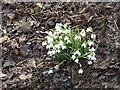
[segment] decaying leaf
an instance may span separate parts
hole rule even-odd
[[[5,67],[14,66],[15,64],[16,63],[11,60],[6,61],[3,65],[3,67]]]
[[[10,37],[6,36],[2,36],[4,37],[0,37],[0,43],[1,43],[8,39]]]

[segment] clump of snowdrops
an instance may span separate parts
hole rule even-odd
[[[44,32],[48,35],[45,38],[46,40],[42,42],[42,45],[46,46],[47,51],[48,49],[47,55],[51,57],[55,58],[61,62],[66,61],[70,62],[74,62],[78,64],[80,67],[78,71],[78,73],[82,74],[83,73],[82,64],[80,62],[82,59],[87,60],[88,64],[92,64],[96,59],[95,55],[97,54],[95,54],[96,48],[96,44],[95,42],[96,36],[93,31],[91,27],[89,27],[86,29],[82,29],[74,28],[67,24],[68,23],[64,24],[60,23],[56,23],[55,29],[48,32]]]

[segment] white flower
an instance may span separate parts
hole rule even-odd
[[[49,43],[53,42],[53,38],[51,37],[49,37],[47,38],[48,42]]]
[[[62,45],[62,48],[63,50],[66,49],[66,46]]]
[[[88,45],[90,46],[94,45],[94,42],[92,41],[88,41]]]
[[[92,32],[92,28],[90,27],[88,27],[86,31],[88,32]]]
[[[60,50],[56,50],[57,53],[60,53]]]
[[[62,39],[62,36],[58,37],[61,39]]]
[[[96,38],[96,35],[95,34],[91,34],[91,38],[94,39]]]
[[[62,40],[60,40],[59,44],[62,45],[64,44]]]
[[[66,40],[70,39],[66,36],[64,38],[64,40],[68,41]]]
[[[56,44],[55,47],[55,48],[60,49],[60,44]]]
[[[75,40],[79,39],[80,40],[81,40],[81,36],[75,35]]]
[[[78,35],[75,35],[75,40],[79,39]]]
[[[97,57],[93,56],[92,55],[91,60],[95,61],[97,59],[95,58]]]
[[[60,23],[56,23],[55,30],[56,28],[56,32],[58,32],[58,34],[62,33],[63,31],[61,27],[63,25]]]
[[[67,44],[70,43],[72,42],[69,40],[67,40]]]
[[[74,56],[73,54],[71,58],[74,60],[76,58],[75,54]]]
[[[56,50],[53,50],[51,52],[53,56],[56,52],[54,51]]]
[[[53,35],[51,31],[49,31],[48,34],[50,36],[52,36]]]
[[[75,59],[75,62],[78,63],[79,61],[79,59]]]
[[[51,43],[45,47],[48,49],[53,48],[53,44]]]
[[[52,56],[52,54],[53,56],[52,51],[49,51],[48,50],[47,55]]]
[[[78,72],[79,74],[83,74],[83,69],[79,69]]]
[[[78,50],[73,54],[76,55],[80,56],[81,54]]]
[[[93,51],[94,52],[96,50],[93,46],[90,50],[89,48],[89,51]]]
[[[42,45],[47,45],[47,42],[43,41],[45,42],[42,42]]]
[[[87,55],[88,59],[95,61],[96,60],[95,53],[91,53],[93,54],[89,54],[88,57]]]
[[[86,33],[84,29],[82,29],[82,31],[80,33],[82,37],[86,36]]]
[[[92,61],[88,61],[88,64],[91,65],[92,63]]]
[[[53,70],[49,70],[48,73],[48,74],[52,74],[53,72]]]
[[[84,43],[83,42],[82,47],[86,48],[86,43]]]

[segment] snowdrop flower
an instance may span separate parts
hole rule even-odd
[[[92,63],[92,61],[88,61],[88,64],[91,65]]]
[[[53,42],[53,38],[52,37],[48,37],[50,38],[47,38],[48,42],[49,43]]]
[[[79,59],[75,59],[75,62],[78,63],[79,61]]]
[[[53,55],[51,51],[49,51],[48,50],[47,55],[52,56]]]
[[[67,44],[70,43],[72,42],[69,40],[67,40]]]
[[[96,57],[94,55],[93,57],[92,55],[91,60],[96,61]]]
[[[75,54],[74,56],[73,54],[71,58],[74,60],[76,58]]]
[[[96,50],[93,46],[90,50],[89,48],[89,51],[93,51],[94,52]]]
[[[57,53],[60,53],[60,50],[56,50]]]
[[[63,50],[66,49],[66,46],[62,45],[62,48]]]
[[[68,41],[66,40],[70,39],[66,36],[64,38],[64,40]]]
[[[60,40],[59,43],[61,45],[63,45],[64,44],[62,40]]]
[[[88,41],[88,45],[90,46],[94,45],[94,42],[92,41]]]
[[[80,56],[81,54],[78,50],[73,54],[76,55]]]
[[[92,32],[92,28],[90,27],[88,27],[86,31],[88,32]]]
[[[84,43],[83,42],[82,47],[86,48],[86,43]]]
[[[60,44],[56,44],[55,47],[55,48],[60,49]]]
[[[85,37],[86,35],[86,33],[84,29],[82,29],[82,31],[80,33],[82,37]]]
[[[91,34],[91,38],[94,39],[96,38],[96,35],[95,34]]]
[[[83,69],[79,69],[78,72],[79,74],[83,74]]]
[[[96,60],[95,53],[91,54],[90,54],[86,57],[88,57],[88,59],[95,61]]]
[[[56,52],[54,51],[56,50],[53,50],[51,52],[53,56]]]
[[[53,70],[49,70],[48,73],[48,74],[52,74],[53,72]]]
[[[46,47],[48,49],[53,48],[53,44],[51,42],[49,46],[48,44]]]
[[[52,36],[53,35],[51,31],[49,31],[48,34],[50,36]]]
[[[75,40],[79,39],[80,40],[81,40],[81,36],[75,35]]]
[[[47,42],[43,41],[45,42],[42,42],[42,45],[47,45]]]
[[[75,40],[79,39],[78,35],[75,35]]]

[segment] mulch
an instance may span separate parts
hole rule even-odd
[[[119,44],[120,40],[120,3],[92,3],[83,3],[77,2],[72,3],[48,2],[44,2],[42,7],[37,6],[36,3],[30,2],[24,3],[26,2],[14,3],[3,3],[2,8],[2,34],[0,35],[2,42],[2,48],[3,66],[2,64],[3,69],[3,73],[6,74],[6,77],[2,79],[3,83],[3,90],[13,90],[20,89],[26,90],[47,89],[53,88],[57,89],[64,88],[62,89],[83,88],[120,88],[120,48]],[[96,62],[92,65],[84,65],[84,73],[81,75],[77,74],[78,68],[77,64],[73,63],[64,63],[60,68],[60,70],[56,71],[52,74],[49,75],[45,72],[59,63],[57,60],[51,60],[46,54],[46,50],[41,44],[44,39],[45,35],[43,32],[47,31],[55,27],[55,24],[60,22],[63,23],[69,22],[72,26],[78,25],[82,28],[86,28],[91,26],[97,35],[98,47],[96,54],[96,58],[97,58]]]

